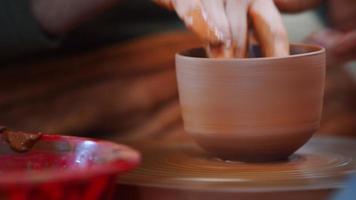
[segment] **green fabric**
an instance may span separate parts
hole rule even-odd
[[[32,15],[30,11],[29,0],[1,0],[0,11],[0,60],[4,60],[16,57],[17,56],[26,55],[36,53],[54,47],[57,43],[57,41],[53,40],[44,33],[41,29]]]

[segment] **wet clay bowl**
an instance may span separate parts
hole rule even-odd
[[[325,50],[317,45],[291,45],[291,55],[286,57],[278,58],[219,59],[206,58],[203,49],[192,49],[176,54],[176,65],[179,95],[185,130],[190,134],[201,147],[210,153],[224,159],[258,162],[263,161],[272,161],[285,159],[307,142],[319,126],[322,109],[325,78]]]
[[[29,152],[23,153],[17,153],[10,149],[2,136],[0,140],[0,199],[13,200],[87,200],[112,199],[111,198],[116,179],[116,176],[137,166],[140,160],[139,154],[134,150],[125,146],[109,142],[99,141],[84,138],[49,135],[43,135],[42,137]]]

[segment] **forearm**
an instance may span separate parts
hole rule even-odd
[[[65,33],[73,29],[80,24],[99,14],[113,6],[121,0],[31,0],[31,10],[34,16],[37,20],[42,28],[44,30],[52,35],[60,35]]]

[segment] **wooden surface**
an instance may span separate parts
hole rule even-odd
[[[294,199],[317,200],[326,200],[332,191],[338,189],[343,185],[345,178],[356,171],[356,139],[318,136],[312,139],[288,160],[276,162],[262,163],[247,163],[221,160],[205,153],[194,144],[189,142],[181,143],[174,142],[157,145],[150,143],[145,143],[135,146],[143,152],[143,162],[139,168],[119,178],[119,188],[123,188],[118,192],[120,199],[140,200],[165,199],[170,196],[172,200],[179,199],[193,199],[230,200],[237,199],[241,200],[264,199],[286,200]]]
[[[177,51],[199,45],[199,41],[191,34],[177,32],[149,36],[122,44],[117,44],[88,52],[68,55],[54,55],[30,61],[21,62],[1,67],[0,92],[0,123],[15,129],[32,131],[37,130],[69,134],[86,134],[99,133],[98,137],[104,137],[119,140],[123,138],[135,139],[140,138],[149,138],[162,140],[184,136],[181,125],[180,112],[177,99],[176,81],[174,67],[174,55]],[[320,131],[324,133],[356,136],[356,87],[346,72],[340,67],[333,67],[329,69],[322,127]]]

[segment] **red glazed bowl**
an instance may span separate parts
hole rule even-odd
[[[28,153],[17,153],[11,150],[3,137],[0,137],[0,199],[14,200],[87,200],[110,199],[116,182],[116,176],[137,166],[141,160],[138,152],[126,146],[104,141],[98,141],[85,138],[51,135],[43,135],[42,137]]]

